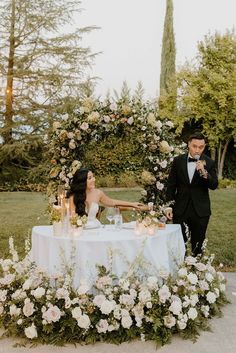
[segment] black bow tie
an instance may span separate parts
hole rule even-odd
[[[188,162],[197,162],[198,160],[194,158],[188,157]]]

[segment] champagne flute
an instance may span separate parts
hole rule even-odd
[[[107,207],[106,210],[106,217],[110,223],[110,226],[113,219],[114,220],[115,213],[115,209],[112,207]]]

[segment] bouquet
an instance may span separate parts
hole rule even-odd
[[[80,216],[79,216],[76,214],[74,214],[74,215],[70,217],[70,222],[71,226],[75,227],[76,228],[83,227],[87,222],[87,217],[86,215]]]

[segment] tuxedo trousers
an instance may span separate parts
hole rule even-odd
[[[200,217],[197,213],[194,207],[192,200],[189,200],[189,202],[184,213],[180,216],[173,215],[173,223],[182,225],[181,226],[185,244],[190,236],[190,238],[192,252],[195,256],[200,253],[201,253],[202,245],[204,241],[209,220],[210,216]]]

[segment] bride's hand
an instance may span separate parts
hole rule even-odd
[[[141,211],[148,211],[149,209],[148,205],[142,204],[144,203],[136,202],[134,204],[134,208],[135,208]]]

